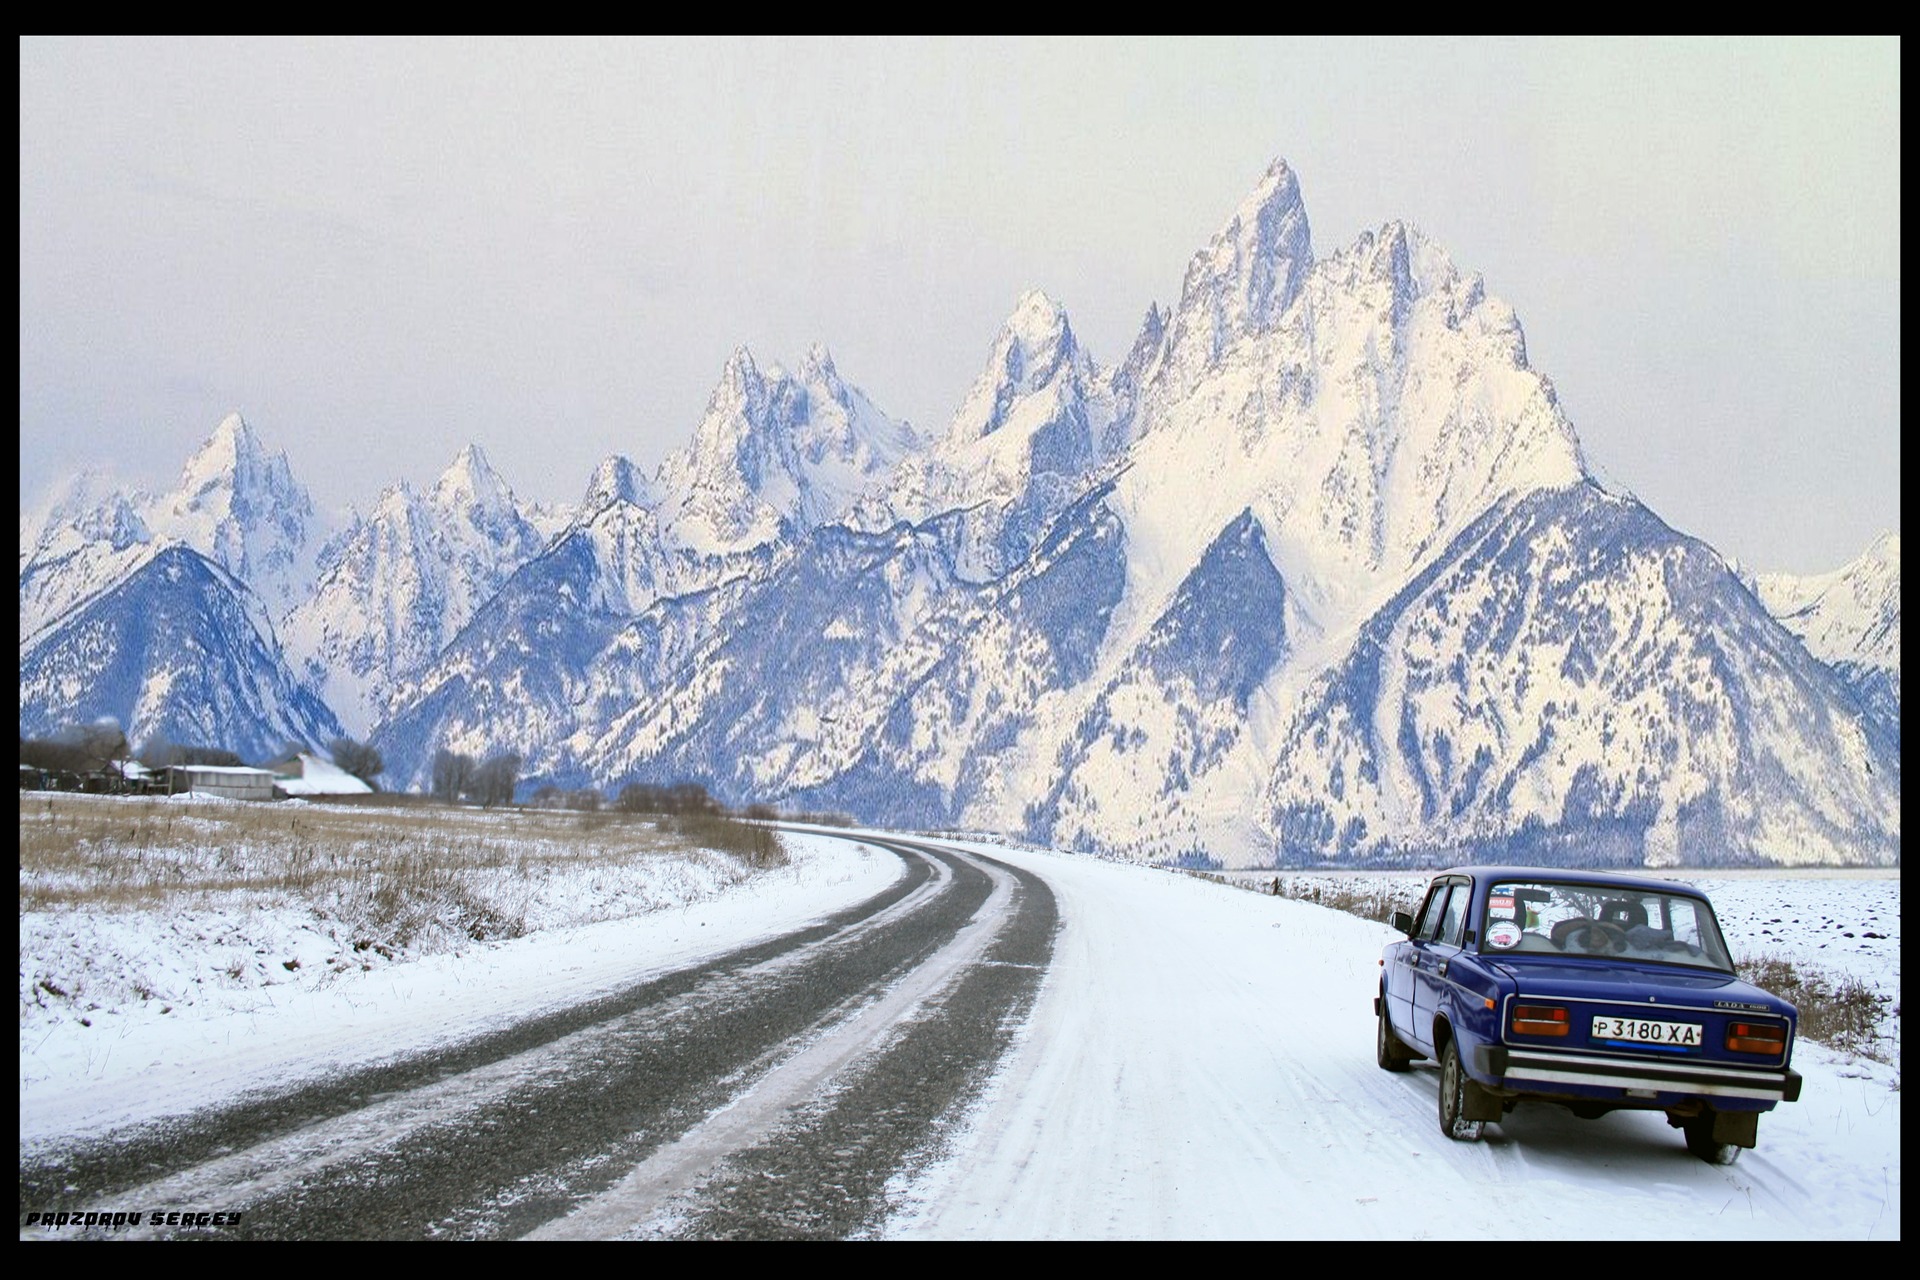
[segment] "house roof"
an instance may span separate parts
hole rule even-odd
[[[288,795],[331,795],[371,793],[372,789],[365,781],[310,753],[299,753],[297,760],[301,772],[295,776],[284,775],[276,778],[275,786]]]

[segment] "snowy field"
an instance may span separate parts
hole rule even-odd
[[[1059,897],[1063,926],[1035,1010],[982,1097],[951,1126],[943,1156],[891,1189],[896,1207],[882,1234],[905,1238],[1472,1238],[1510,1235],[1516,1221],[1559,1239],[1897,1239],[1900,1233],[1899,1068],[1801,1042],[1794,1063],[1807,1078],[1803,1098],[1762,1118],[1759,1146],[1725,1169],[1698,1162],[1659,1115],[1622,1113],[1584,1122],[1553,1106],[1522,1107],[1477,1144],[1452,1144],[1437,1133],[1433,1067],[1392,1076],[1373,1065],[1371,998],[1390,928],[1324,907],[1138,866],[980,844],[980,850],[1041,874]],[[594,886],[552,886],[526,935],[362,967],[327,965],[309,925],[262,912],[140,921],[106,910],[21,913],[21,1147],[156,1117],[491,1030],[522,1014],[572,1001],[786,931],[878,892],[901,873],[895,857],[844,838],[788,835],[789,865],[749,876],[677,883],[682,902],[589,923]],[[1771,879],[1712,877],[1730,935],[1811,951],[1898,990],[1898,880],[1811,876]],[[232,982],[201,981],[192,1003],[135,997],[88,1010],[35,998],[28,975],[71,971],[75,955],[121,968],[165,985],[241,962]]]
[[[496,941],[463,940],[435,952],[353,947],[354,932],[297,904],[265,905],[254,895],[179,909],[23,910],[20,919],[20,1128],[22,1144],[175,1114],[252,1088],[281,1086],[483,1033],[541,1009],[575,1002],[806,924],[880,891],[902,872],[895,856],[814,836],[787,835],[788,865],[748,874],[733,858],[695,852],[620,864],[549,865],[514,888],[527,933]]]

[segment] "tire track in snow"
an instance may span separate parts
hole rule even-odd
[[[348,1076],[338,1083],[271,1097],[116,1142],[113,1136],[82,1149],[22,1160],[22,1205],[73,1199],[72,1185],[93,1200],[220,1203],[248,1211],[238,1235],[295,1237],[518,1234],[598,1190],[654,1147],[670,1140],[919,963],[971,917],[991,886],[978,869],[901,848],[910,873],[888,891],[823,923],[465,1045]]]
[[[535,1238],[840,1238],[875,1231],[888,1211],[888,1187],[938,1152],[941,1135],[984,1084],[1035,997],[1051,953],[1059,913],[1052,894],[1040,877],[989,859],[938,846],[908,843],[908,849],[984,870],[995,886],[974,919],[879,1002],[770,1076],[750,1094],[644,1163],[595,1201],[535,1232]]]

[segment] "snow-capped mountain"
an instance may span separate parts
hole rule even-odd
[[[1123,366],[1105,373],[1076,358],[1064,317],[1035,296],[1024,299],[950,433],[843,529],[824,527],[750,590],[708,642],[577,756],[594,779],[700,777],[728,795],[847,810],[877,822],[958,824],[1135,855],[1258,864],[1273,858],[1534,855],[1662,862],[1882,860],[1898,855],[1898,749],[1859,723],[1850,694],[1754,603],[1716,556],[1593,485],[1550,383],[1530,368],[1515,314],[1410,227],[1392,223],[1316,260],[1293,175],[1277,164],[1191,266],[1172,312],[1153,311]],[[962,532],[1001,503],[1028,501],[1036,474],[1075,476],[1071,500],[1040,502],[1038,528],[996,562]],[[1036,439],[1072,440],[1059,472],[1034,465]],[[938,487],[956,471],[988,482]],[[1078,421],[1060,406],[1099,406]]]
[[[158,495],[116,488],[98,473],[84,473],[65,484],[41,512],[23,519],[21,553],[21,628],[23,642],[88,598],[121,579],[157,546],[175,542],[197,550],[247,584],[277,621],[312,582],[315,559],[327,532],[306,489],[295,480],[283,453],[268,453],[251,426],[237,413],[226,416],[189,459],[174,490]]]
[[[763,371],[744,348],[730,357],[690,442],[646,478],[624,458],[612,457],[598,466],[572,524],[509,579],[435,663],[395,695],[396,712],[374,737],[399,776],[423,777],[434,750],[517,749],[533,769],[558,778],[573,776],[568,740],[595,726],[584,717],[606,713],[611,696],[658,666],[644,657],[653,647],[634,636],[658,627],[683,638],[667,648],[680,653],[691,625],[706,619],[806,531],[843,512],[920,444],[911,426],[886,416],[840,375],[829,354],[816,345],[793,374],[776,365]]]
[[[1604,493],[1591,483],[1525,495],[1488,512],[1369,621],[1343,660],[1317,678],[1278,737],[1279,760],[1267,792],[1278,847],[1296,858],[1330,847],[1344,855],[1375,849],[1486,850],[1519,860],[1580,858],[1644,865],[1892,861],[1898,855],[1900,762],[1896,745],[1861,715],[1842,684],[1764,611],[1717,553],[1675,533],[1634,500]]]
[[[232,645],[224,659],[250,672],[247,696],[271,700],[204,722],[216,736],[203,743],[237,749],[236,742],[319,724],[338,734],[340,718],[325,704],[335,699],[357,731],[365,731],[394,679],[424,666],[516,565],[539,549],[540,536],[518,512],[510,492],[476,448],[464,450],[427,495],[390,489],[370,519],[356,519],[332,537],[283,455],[269,452],[240,414],[224,419],[186,463],[177,488],[157,496],[116,489],[98,476],[76,477],[43,510],[22,520],[21,601],[22,661],[46,662],[43,644],[58,630],[72,643],[74,620],[90,604],[89,644],[148,644],[148,631],[112,620],[110,610],[152,598],[153,564],[172,550],[191,549],[225,571],[224,576],[186,570],[177,557],[168,560],[169,598],[199,590],[216,596],[192,611],[172,602],[173,623],[246,614],[251,635],[218,625],[185,647]],[[205,687],[171,675],[142,649],[132,654],[97,651],[86,660],[103,671],[153,670],[157,688],[131,693],[123,678],[108,684],[114,695],[135,702],[104,709],[130,726],[202,723],[204,707],[189,704]],[[309,688],[285,702],[288,679],[257,675],[263,664],[283,670],[292,662]],[[58,700],[46,702],[46,715],[57,718]]]
[[[292,661],[352,732],[363,735],[384,716],[387,700],[401,682],[425,669],[515,569],[539,551],[543,541],[477,445],[465,447],[427,493],[418,493],[402,481],[383,493],[369,516],[355,522],[326,548],[315,585],[287,616],[281,633]]]
[[[993,343],[987,362],[943,436],[926,453],[908,457],[886,486],[859,503],[848,523],[875,532],[903,520],[915,524],[944,513],[955,513],[948,524],[961,574],[974,582],[995,578],[1026,558],[1049,521],[1080,495],[1116,453],[1127,425],[1118,410],[1131,401],[1119,398],[1076,337],[1064,308],[1040,291],[1024,293]]]
[[[1129,351],[1103,368],[1045,293],[1022,294],[945,432],[928,438],[877,410],[816,347],[793,373],[734,353],[688,443],[649,477],[618,456],[597,467],[578,506],[530,518],[472,450],[427,494],[398,486],[326,546],[310,589],[273,616],[305,670],[387,756],[389,785],[420,785],[436,750],[521,752],[533,779],[616,788],[627,780],[701,780],[723,798],[848,811],[877,824],[968,826],[1135,857],[1225,863],[1515,858],[1646,865],[1895,861],[1899,858],[1898,535],[1823,578],[1745,580],[1715,552],[1593,481],[1549,380],[1531,367],[1516,314],[1415,229],[1392,221],[1320,256],[1294,173],[1277,161],[1190,264],[1172,307],[1151,306]],[[210,699],[147,659],[121,602],[163,599],[147,566],[162,538],[190,536],[232,575],[172,556],[168,591],[196,591],[208,618],[247,614],[252,574],[279,600],[317,541],[310,518],[260,523],[252,494],[290,487],[242,425],[223,424],[169,501],[108,501],[92,490],[22,521],[23,692],[49,705],[125,668]],[[206,624],[192,634],[229,634],[254,687],[284,700],[266,611],[243,631]]]
[[[267,757],[287,744],[325,744],[342,731],[325,704],[300,685],[282,661],[263,607],[244,582],[197,551],[175,542],[155,547],[130,573],[47,626],[21,653],[21,733],[46,737],[69,725],[112,715],[137,746],[162,738],[179,743],[222,746],[250,759]]]
[[[50,623],[64,616],[90,597],[119,580],[146,558],[151,536],[134,497],[113,487],[103,475],[90,471],[76,475],[59,488],[42,509],[22,517],[20,553],[20,633],[23,647]]]
[[[1283,160],[1276,159],[1210,244],[1191,259],[1182,284],[1181,299],[1167,328],[1166,351],[1154,374],[1167,396],[1183,395],[1224,361],[1232,347],[1265,335],[1285,323],[1313,264],[1310,226],[1296,175]]]
[[[663,542],[670,551],[692,556],[719,557],[756,548],[835,518],[919,444],[912,428],[877,411],[863,393],[843,381],[826,349],[817,345],[808,352],[796,375],[774,365],[762,373],[745,347],[733,352],[689,445],[663,462],[653,485]]]
[[[185,465],[176,489],[155,499],[146,509],[146,524],[158,538],[178,541],[202,553],[248,584],[277,620],[300,598],[313,579],[315,560],[328,531],[317,517],[308,491],[294,479],[284,453],[268,453],[245,418],[235,412],[225,418]]]
[[[1900,535],[1891,531],[1877,539],[1855,561],[1824,575],[1762,574],[1752,580],[1755,591],[1771,613],[1805,643],[1812,655],[1831,666],[1852,686],[1869,712],[1899,741],[1900,721]]]

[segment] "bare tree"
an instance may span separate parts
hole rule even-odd
[[[665,786],[636,782],[623,786],[615,801],[616,807],[624,811],[635,812],[678,814],[712,814],[720,812],[720,807],[701,784],[685,782]]]
[[[475,768],[473,756],[441,749],[435,753],[432,765],[430,789],[432,795],[446,803],[454,803],[468,790]]]
[[[599,791],[591,787],[569,790],[552,783],[544,783],[533,792],[527,803],[536,808],[573,810],[578,811],[597,811],[602,807],[603,797]]]
[[[235,766],[243,764],[242,758],[236,753],[222,749],[175,743],[162,736],[156,736],[144,745],[137,756],[140,762],[152,770],[158,771],[174,765],[204,765]]]
[[[512,804],[522,760],[518,753],[508,752],[491,756],[474,770],[467,787],[468,795],[485,807]]]
[[[132,749],[117,721],[111,717],[103,717],[87,725],[70,726],[56,735],[56,740],[70,744],[76,748],[87,772],[103,772],[122,761],[132,759]]]
[[[346,737],[337,737],[330,742],[329,751],[336,765],[351,775],[378,789],[375,778],[384,771],[384,762],[381,753],[375,748]]]
[[[53,773],[83,774],[88,770],[87,758],[81,749],[74,744],[53,739],[22,739],[20,762]]]

